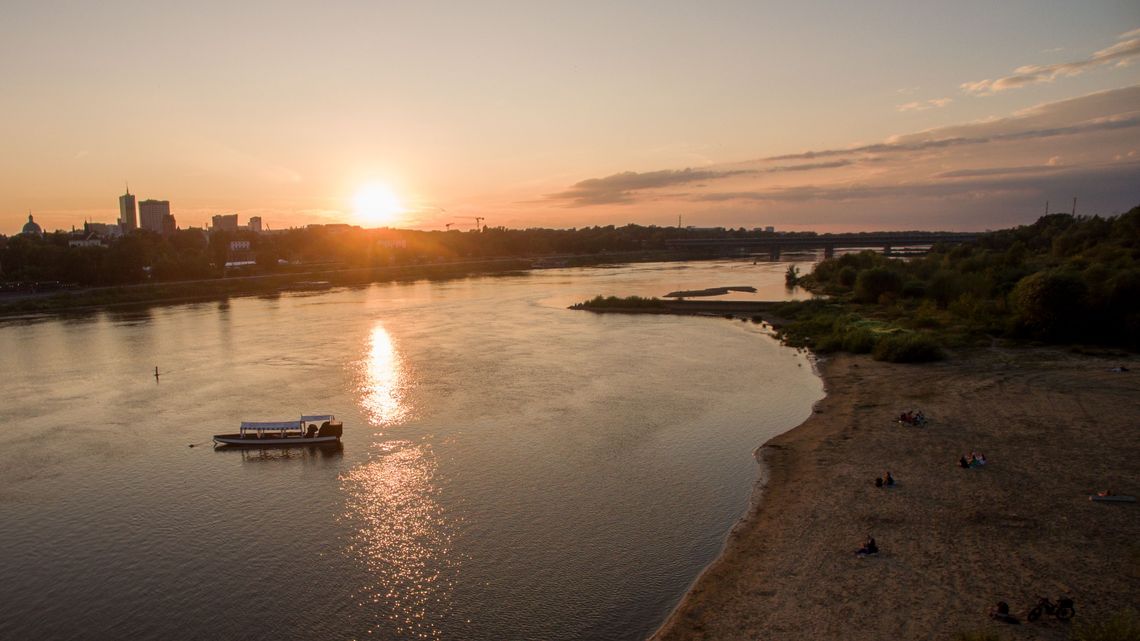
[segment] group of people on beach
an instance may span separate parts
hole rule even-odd
[[[986,460],[985,455],[979,452],[971,452],[967,455],[963,454],[960,458],[958,463],[961,468],[966,469],[980,467],[986,465]]]
[[[890,471],[887,471],[884,476],[875,478],[875,486],[879,488],[888,487],[893,487],[895,484],[895,480],[892,475]]]
[[[921,410],[909,410],[899,415],[898,421],[903,424],[914,426],[921,426],[925,425],[927,420],[924,414]]]

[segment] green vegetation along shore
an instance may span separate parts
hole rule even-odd
[[[1140,350],[1140,206],[1120,216],[1105,218],[1052,214],[1024,227],[987,233],[975,242],[952,246],[937,246],[926,256],[907,259],[891,258],[869,251],[824,260],[809,274],[802,277],[792,268],[785,277],[790,286],[802,286],[821,296],[811,300],[771,303],[763,314],[787,344],[821,353],[871,354],[878,360],[894,362],[923,362],[944,359],[945,348],[984,347],[1001,338],[1047,344],[1069,344]],[[574,307],[601,311],[667,306],[658,299],[599,297]]]

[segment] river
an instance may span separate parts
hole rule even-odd
[[[720,549],[728,531],[745,510],[758,469],[751,452],[761,443],[803,421],[824,392],[805,354],[778,345],[755,323],[703,317],[600,315],[565,308],[597,294],[659,296],[674,290],[751,284],[760,291],[731,298],[784,299],[783,263],[713,261],[561,269],[433,282],[419,281],[0,322],[0,415],[7,439],[0,451],[0,639],[641,639],[652,632]],[[341,448],[229,451],[210,448],[210,435],[235,430],[240,420],[287,420],[303,414],[334,413],[346,426]]]

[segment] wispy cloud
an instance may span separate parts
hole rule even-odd
[[[891,141],[840,149],[825,149],[768,157],[765,161],[806,160],[835,157],[850,157],[869,154],[896,154],[1011,141],[1041,139],[1094,133],[1101,131],[1140,128],[1140,85],[1125,88],[1092,94],[1078,98],[1037,106],[1009,117],[931,130],[899,137]]]
[[[1033,84],[1050,82],[1062,77],[1078,75],[1091,68],[1112,64],[1123,65],[1140,55],[1140,28],[1119,35],[1117,43],[1096,52],[1090,57],[1069,62],[1044,65],[1028,65],[1016,68],[1012,74],[1003,77],[963,83],[959,86],[966,93],[972,95],[990,95],[1006,90]]]
[[[682,170],[664,170],[640,173],[628,171],[600,178],[589,179],[578,182],[565,191],[549,195],[548,199],[569,201],[572,206],[583,206],[632,202],[631,193],[639,191],[656,189],[723,178],[731,176],[752,173],[752,170],[725,170],[719,171],[687,168]]]
[[[626,204],[634,202],[638,192],[667,188],[685,184],[696,184],[702,186],[706,183],[741,176],[794,172],[805,172],[846,167],[858,162],[849,158],[822,162],[771,166],[743,169],[708,170],[702,169],[664,170],[640,173],[634,172],[624,172],[601,178],[590,179],[579,182],[562,192],[548,195],[546,200],[565,200],[569,206],[577,207],[604,204]],[[677,193],[669,196],[676,197]]]
[[[953,100],[945,97],[923,101],[914,101],[898,105],[896,108],[899,112],[918,111],[924,111],[930,109],[944,107]]]
[[[875,199],[970,197],[975,199],[988,195],[1011,192],[1046,193],[1060,185],[1077,185],[1089,190],[1101,185],[1118,192],[1134,191],[1135,180],[1140,174],[1140,163],[1130,162],[1097,167],[1065,168],[1045,166],[966,170],[935,176],[931,179],[899,184],[883,184],[861,183],[834,185],[805,185],[793,187],[691,195],[690,200],[700,202],[748,201],[789,202],[860,200]],[[971,179],[967,180],[937,180],[948,177]]]
[[[1054,173],[1066,169],[1058,164],[1039,165],[1008,167],[994,167],[948,171],[935,174],[933,178],[970,178],[1021,175],[1030,175],[1046,173]]]

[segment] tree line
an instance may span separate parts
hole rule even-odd
[[[0,237],[0,282],[55,281],[82,286],[100,286],[220,278],[230,274],[254,275],[320,269],[384,267],[494,258],[597,254],[664,249],[666,241],[677,238],[739,236],[762,236],[771,232],[724,229],[687,229],[633,225],[599,226],[576,229],[514,229],[486,227],[477,231],[425,231],[334,226],[316,226],[266,234],[243,231],[178,230],[169,237],[138,229],[120,238],[106,239],[102,247],[68,246],[74,235],[64,232],[47,233],[42,237],[23,235]],[[229,243],[236,240],[249,242],[249,251],[232,252]],[[226,262],[253,262],[236,270],[226,268]]]
[[[1140,206],[1120,216],[1106,218],[1050,214],[1027,226],[984,234],[974,243],[934,248],[927,256],[910,259],[893,259],[871,252],[844,255],[820,262],[810,275],[802,277],[789,273],[787,278],[831,298],[785,305],[779,312],[790,321],[783,329],[789,342],[822,351],[872,352],[888,360],[929,360],[940,357],[939,346],[966,345],[1003,336],[1056,343],[1083,343],[1139,349],[1140,340]]]

